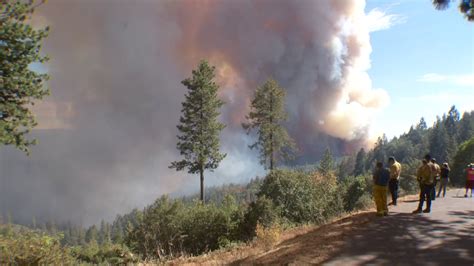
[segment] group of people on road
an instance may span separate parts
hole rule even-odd
[[[378,216],[384,216],[388,215],[387,196],[387,186],[390,191],[392,199],[392,204],[396,206],[397,204],[399,186],[399,182],[401,170],[401,164],[393,157],[388,158],[389,169],[385,168],[384,167],[382,162],[377,162],[375,170],[373,174],[374,188],[373,190],[375,203],[376,203],[377,213]]]
[[[440,181],[441,171],[441,167],[437,164],[436,159],[430,157],[430,155],[426,155],[424,159],[422,160],[422,164],[419,168],[417,172],[417,179],[419,183],[420,187],[420,195],[419,204],[417,209],[412,212],[415,213],[420,213],[422,212],[427,213],[431,212],[431,207],[432,201],[436,199],[436,184]],[[426,209],[422,210],[425,200],[426,202]],[[448,164],[446,162],[443,166]]]
[[[443,163],[441,167],[435,159],[428,154],[422,161],[422,165],[418,168],[416,176],[419,183],[420,191],[418,208],[412,213],[427,213],[431,212],[432,201],[441,196],[445,197],[446,193],[446,189],[449,182],[449,178],[450,168],[447,162]],[[389,168],[385,168],[382,162],[377,162],[373,177],[374,184],[373,193],[377,211],[377,216],[384,216],[388,215],[387,192],[390,191],[392,200],[391,205],[397,206],[398,193],[401,170],[401,164],[393,157],[389,157],[388,162]],[[466,170],[467,181],[466,182],[466,192],[465,197],[468,197],[468,189],[471,189],[471,197],[472,197],[474,186],[474,164],[469,164]],[[436,194],[436,187],[439,182],[439,188]],[[426,207],[423,211],[423,206],[426,201]]]

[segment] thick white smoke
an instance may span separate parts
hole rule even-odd
[[[366,138],[372,114],[388,102],[388,96],[383,90],[373,90],[367,71],[370,67],[370,40],[369,35],[372,25],[364,12],[365,1],[304,0],[296,1],[245,0],[237,1],[173,1],[51,0],[36,13],[39,23],[50,25],[52,29],[44,50],[52,59],[46,67],[51,76],[52,96],[38,108],[41,129],[36,132],[40,142],[29,159],[10,148],[2,149],[0,161],[1,177],[0,212],[11,211],[22,220],[33,216],[47,218],[80,220],[84,223],[96,222],[101,218],[107,218],[136,206],[142,206],[161,194],[181,191],[188,192],[198,187],[198,177],[174,172],[166,166],[179,155],[175,148],[176,125],[185,89],[179,82],[187,77],[200,59],[206,58],[218,68],[217,79],[222,88],[220,95],[226,102],[222,118],[228,125],[222,137],[223,147],[228,156],[219,169],[207,179],[209,184],[245,181],[263,173],[254,152],[246,149],[251,140],[240,127],[254,89],[271,75],[288,91],[287,107],[290,114],[289,128],[300,147],[302,161],[310,162],[319,157],[322,149],[329,145],[339,154],[360,145]]]

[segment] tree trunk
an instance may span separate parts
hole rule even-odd
[[[273,143],[273,133],[271,133],[270,138],[271,147],[270,148],[270,171],[272,171],[274,167],[274,160]]]
[[[204,171],[202,165],[200,167],[200,199],[203,204],[204,202],[204,174],[203,176]]]
[[[270,134],[270,171],[272,171],[274,167],[274,152],[273,147],[274,149],[273,137],[273,127],[272,128],[271,127],[272,132]],[[272,89],[270,96],[270,124],[273,126],[273,95],[273,91]]]
[[[204,170],[204,159],[203,159],[200,154],[200,164],[199,168],[200,174],[200,199],[203,204],[204,204],[204,174],[203,176]],[[201,122],[200,129],[200,136],[202,140],[203,134],[203,129],[202,125],[203,121],[203,100],[201,96],[200,115],[200,124]],[[203,148],[203,144],[201,139],[201,148]]]

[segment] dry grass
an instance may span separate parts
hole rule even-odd
[[[273,225],[267,228],[266,228],[259,223],[258,223],[256,227],[256,242],[257,246],[260,246],[263,250],[267,251],[271,249],[280,241],[282,230],[280,225],[276,224]]]

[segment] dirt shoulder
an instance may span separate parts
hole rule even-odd
[[[351,231],[357,228],[362,227],[376,218],[372,209],[354,213],[338,218],[327,224],[319,226],[304,226],[288,230],[282,233],[280,240],[271,250],[267,251],[255,242],[248,244],[244,244],[230,248],[226,250],[219,250],[195,257],[184,258],[180,258],[167,262],[172,265],[214,265],[231,264],[235,265],[244,264],[265,264],[274,263],[283,264],[303,262],[304,263],[321,263],[329,258],[342,246],[344,237],[348,235]],[[404,196],[401,200],[409,201],[416,200],[417,196]]]
[[[375,218],[372,211],[366,211],[342,218],[328,224],[320,226],[309,226],[301,227],[285,231],[279,241],[272,250],[266,251],[256,243],[238,246],[228,250],[220,250],[196,257],[175,259],[169,263],[173,265],[216,265],[229,264],[233,265],[252,264],[283,264],[303,262],[304,263],[320,263],[329,258],[338,248],[342,246],[344,237],[352,230],[356,227],[363,226]],[[311,253],[311,257],[306,255]]]
[[[216,265],[229,264],[233,265],[276,264],[290,264],[295,265],[310,264],[349,265],[379,264],[388,265],[394,262],[411,265],[456,263],[452,265],[472,265],[474,261],[474,239],[471,235],[474,231],[474,199],[461,197],[458,190],[451,190],[445,198],[438,199],[433,202],[432,213],[428,214],[415,215],[410,212],[417,207],[417,195],[403,197],[397,207],[390,207],[390,216],[381,218],[375,217],[373,210],[356,213],[336,220],[325,225],[301,227],[284,232],[279,242],[271,250],[266,251],[254,243],[235,247],[229,250],[221,250],[197,257],[187,258],[181,258],[170,262],[171,264],[188,265]]]

